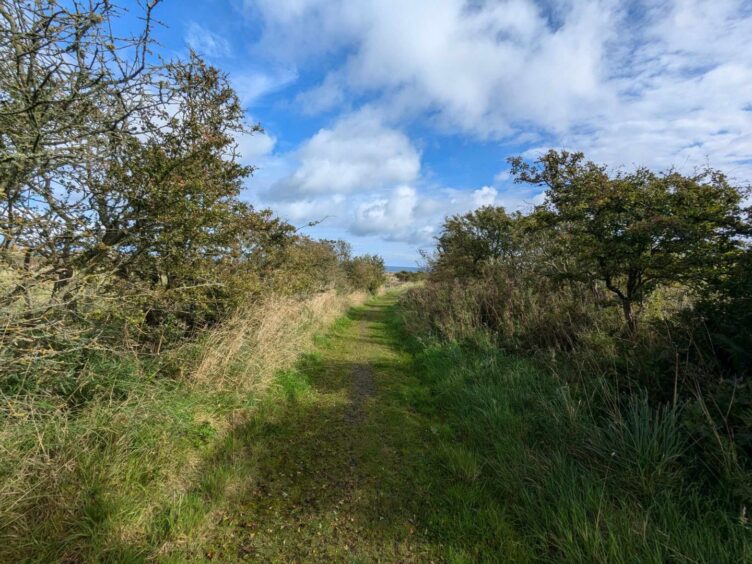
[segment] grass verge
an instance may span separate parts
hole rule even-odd
[[[307,301],[275,300],[250,308],[198,343],[187,344],[183,349],[157,359],[145,359],[134,354],[90,355],[87,365],[49,385],[35,384],[33,371],[20,382],[5,381],[0,388],[0,561],[57,561],[138,560],[159,555],[163,547],[209,519],[226,469],[207,471],[206,460],[220,445],[233,440],[233,430],[256,411],[272,380],[273,374],[291,366],[299,355],[313,346],[313,337],[351,304],[363,302],[364,295],[339,296],[329,292]],[[201,488],[195,487],[198,475],[202,476]],[[252,355],[256,363],[243,362]]]
[[[159,561],[213,560],[292,561],[449,561],[742,562],[752,560],[750,530],[745,515],[732,512],[717,491],[701,485],[686,471],[689,450],[677,428],[681,420],[676,409],[654,410],[640,397],[624,405],[611,401],[608,390],[584,390],[567,386],[531,361],[509,357],[489,347],[466,347],[407,335],[393,293],[353,309],[313,339],[315,347],[269,379],[265,391],[246,392],[237,376],[218,380],[232,386],[155,378],[130,382],[134,390],[104,395],[64,414],[41,413],[40,402],[15,425],[3,426],[3,484],[5,499],[0,560]],[[241,348],[258,346],[252,339]]]
[[[442,470],[428,526],[444,543],[451,561],[684,562],[739,562],[752,560],[752,532],[744,514],[730,511],[720,491],[698,485],[686,469],[687,446],[683,441],[676,409],[653,410],[643,397],[617,407],[606,389],[587,394],[563,384],[532,362],[508,356],[491,348],[463,347],[456,344],[406,340],[416,356],[416,368],[429,393],[416,404],[421,412],[441,421],[435,428],[442,439],[433,463]]]

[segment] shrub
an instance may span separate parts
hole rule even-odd
[[[375,293],[384,283],[386,279],[384,264],[382,257],[374,255],[362,255],[349,260],[346,265],[346,269],[349,283],[355,288],[362,289]]]
[[[407,271],[403,270],[394,273],[395,278],[401,282],[418,282],[423,281],[427,278],[427,274],[422,271]]]

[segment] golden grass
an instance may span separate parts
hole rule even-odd
[[[259,391],[267,387],[275,373],[291,365],[300,354],[311,348],[313,335],[327,326],[346,311],[350,306],[362,304],[368,295],[363,291],[342,295],[332,290],[305,300],[276,296],[270,296],[261,303],[250,304],[241,309],[210,336],[205,347],[205,354],[191,377],[194,382],[223,387],[229,386],[246,390]]]

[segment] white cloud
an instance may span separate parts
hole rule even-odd
[[[341,106],[345,101],[345,93],[341,78],[334,74],[329,74],[320,85],[297,95],[295,99],[295,105],[301,113],[308,115],[312,115],[328,111]]]
[[[585,150],[613,164],[681,165],[701,161],[725,167],[739,166],[742,173],[750,175],[752,116],[752,11],[746,0],[683,0],[619,2],[615,0],[504,0],[490,1],[448,0],[360,0],[245,0],[245,5],[264,22],[264,31],[256,49],[297,65],[336,53],[347,54],[317,88],[302,96],[304,112],[324,111],[366,94],[384,118],[401,124],[405,119],[428,118],[441,130],[458,131],[478,137],[532,139],[541,134],[558,145]]]
[[[251,50],[280,69],[313,69],[321,75],[318,83],[295,96],[293,107],[305,115],[335,111],[347,113],[285,156],[289,170],[269,185],[265,198],[298,222],[332,215],[338,228],[351,234],[424,244],[436,234],[444,216],[490,204],[523,210],[540,201],[540,192],[512,183],[506,170],[478,189],[450,189],[421,175],[421,154],[404,132],[414,122],[466,138],[513,142],[530,157],[551,147],[585,151],[589,158],[615,166],[647,165],[658,168],[675,166],[686,170],[709,163],[744,181],[752,180],[752,9],[748,0],[634,0],[628,3],[609,0],[347,0],[243,0],[246,13],[262,23],[262,34]],[[254,77],[244,89],[253,101],[298,77],[294,70]]]
[[[484,186],[474,190],[456,189],[426,184],[420,173],[420,155],[402,133],[385,126],[366,113],[349,116],[328,129],[323,129],[301,146],[294,156],[297,160],[296,166],[286,174],[260,191],[260,200],[270,205],[282,216],[298,225],[323,220],[327,229],[339,229],[342,236],[375,237],[385,241],[408,243],[414,245],[430,245],[447,215],[459,214],[487,205],[502,205],[510,210],[526,210],[541,201],[537,189],[511,188],[510,182],[499,173],[493,186]]]
[[[415,220],[413,215],[418,199],[416,190],[409,186],[404,185],[396,187],[388,198],[377,199],[361,204],[358,208],[350,230],[355,234],[360,235],[387,234],[397,236],[409,230]]]
[[[485,186],[480,189],[476,190],[472,193],[473,197],[473,203],[475,207],[489,206],[495,204],[499,192],[494,188],[487,186]]]
[[[243,107],[247,108],[252,106],[265,96],[288,86],[297,80],[297,72],[292,68],[278,68],[280,69],[269,71],[249,71],[232,73],[230,77],[233,87],[236,91]]]
[[[325,196],[281,202],[275,202],[274,208],[277,212],[288,220],[298,225],[310,222],[318,222],[325,221],[327,225],[333,225],[341,227],[346,224],[347,217],[342,217],[342,213],[346,211],[348,206],[344,194],[334,194]]]
[[[300,147],[294,156],[300,163],[296,171],[273,186],[267,195],[270,200],[285,200],[304,199],[324,195],[377,189],[396,184],[412,182],[418,175],[420,168],[420,155],[403,133],[385,126],[375,117],[366,112],[345,117],[331,128],[322,129]]]
[[[259,132],[251,134],[246,133],[236,136],[237,151],[240,155],[240,162],[244,164],[256,165],[272,153],[276,144],[276,139],[265,132]]]
[[[198,53],[204,55],[211,57],[227,57],[231,55],[232,50],[228,41],[222,37],[212,32],[195,22],[190,22],[185,33],[185,41],[189,47]]]
[[[284,43],[282,55],[298,62],[345,47],[353,51],[342,68],[332,72],[337,76],[343,76],[349,89],[360,92],[378,90],[386,95],[387,110],[394,110],[395,102],[406,113],[417,105],[424,111],[434,111],[439,122],[480,135],[505,134],[517,119],[536,120],[550,127],[562,128],[587,105],[600,101],[602,94],[597,88],[601,67],[601,54],[611,26],[612,13],[605,2],[576,2],[558,31],[551,29],[543,12],[532,2],[513,0],[503,2],[467,3],[462,0],[366,0],[356,3],[339,0],[258,1],[252,3],[267,25],[260,45],[272,51]],[[328,76],[321,87],[325,93],[333,88]]]
[[[351,25],[357,20],[362,20],[363,15],[361,2],[348,2],[344,0],[242,0],[243,12],[253,21],[260,20],[264,25],[264,33],[260,40],[260,44],[266,54],[280,60],[294,60],[298,62],[306,62],[314,58],[334,51],[354,39],[359,31]]]
[[[487,186],[474,190],[462,190],[438,187],[426,187],[419,189],[410,186],[402,185],[387,193],[364,200],[355,207],[356,211],[349,224],[344,223],[350,233],[358,236],[375,235],[387,241],[398,241],[418,245],[430,245],[437,234],[446,216],[465,213],[483,206],[503,206],[510,211],[527,210],[540,201],[540,194],[535,190],[531,191],[509,190]]]

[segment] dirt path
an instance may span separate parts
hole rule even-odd
[[[414,390],[419,384],[412,374],[412,359],[400,350],[392,323],[396,298],[387,294],[352,312],[319,341],[316,350],[302,361],[297,371],[280,378],[280,390],[259,407],[258,415],[237,430],[226,451],[217,455],[225,459],[232,478],[226,481],[226,504],[212,517],[213,525],[199,542],[201,555],[179,546],[172,554],[226,561],[241,559],[266,562],[338,561],[391,562],[434,561],[437,548],[424,536],[418,517],[428,496],[430,469],[426,467],[426,421],[412,412],[404,398],[406,390]]]
[[[373,371],[370,365],[364,363],[355,365],[352,370],[352,385],[350,393],[351,406],[348,412],[350,422],[354,424],[358,422],[364,418],[366,414],[364,409],[364,405],[367,399],[374,395],[375,391],[375,385]]]
[[[364,407],[366,401],[376,393],[375,382],[372,366],[366,361],[369,359],[363,359],[352,367],[351,379],[350,400],[351,404],[348,413],[348,419],[350,423],[355,424],[363,420],[366,415]],[[363,336],[368,334],[368,328],[364,319],[361,319],[358,323],[358,336],[359,340],[363,341]]]

